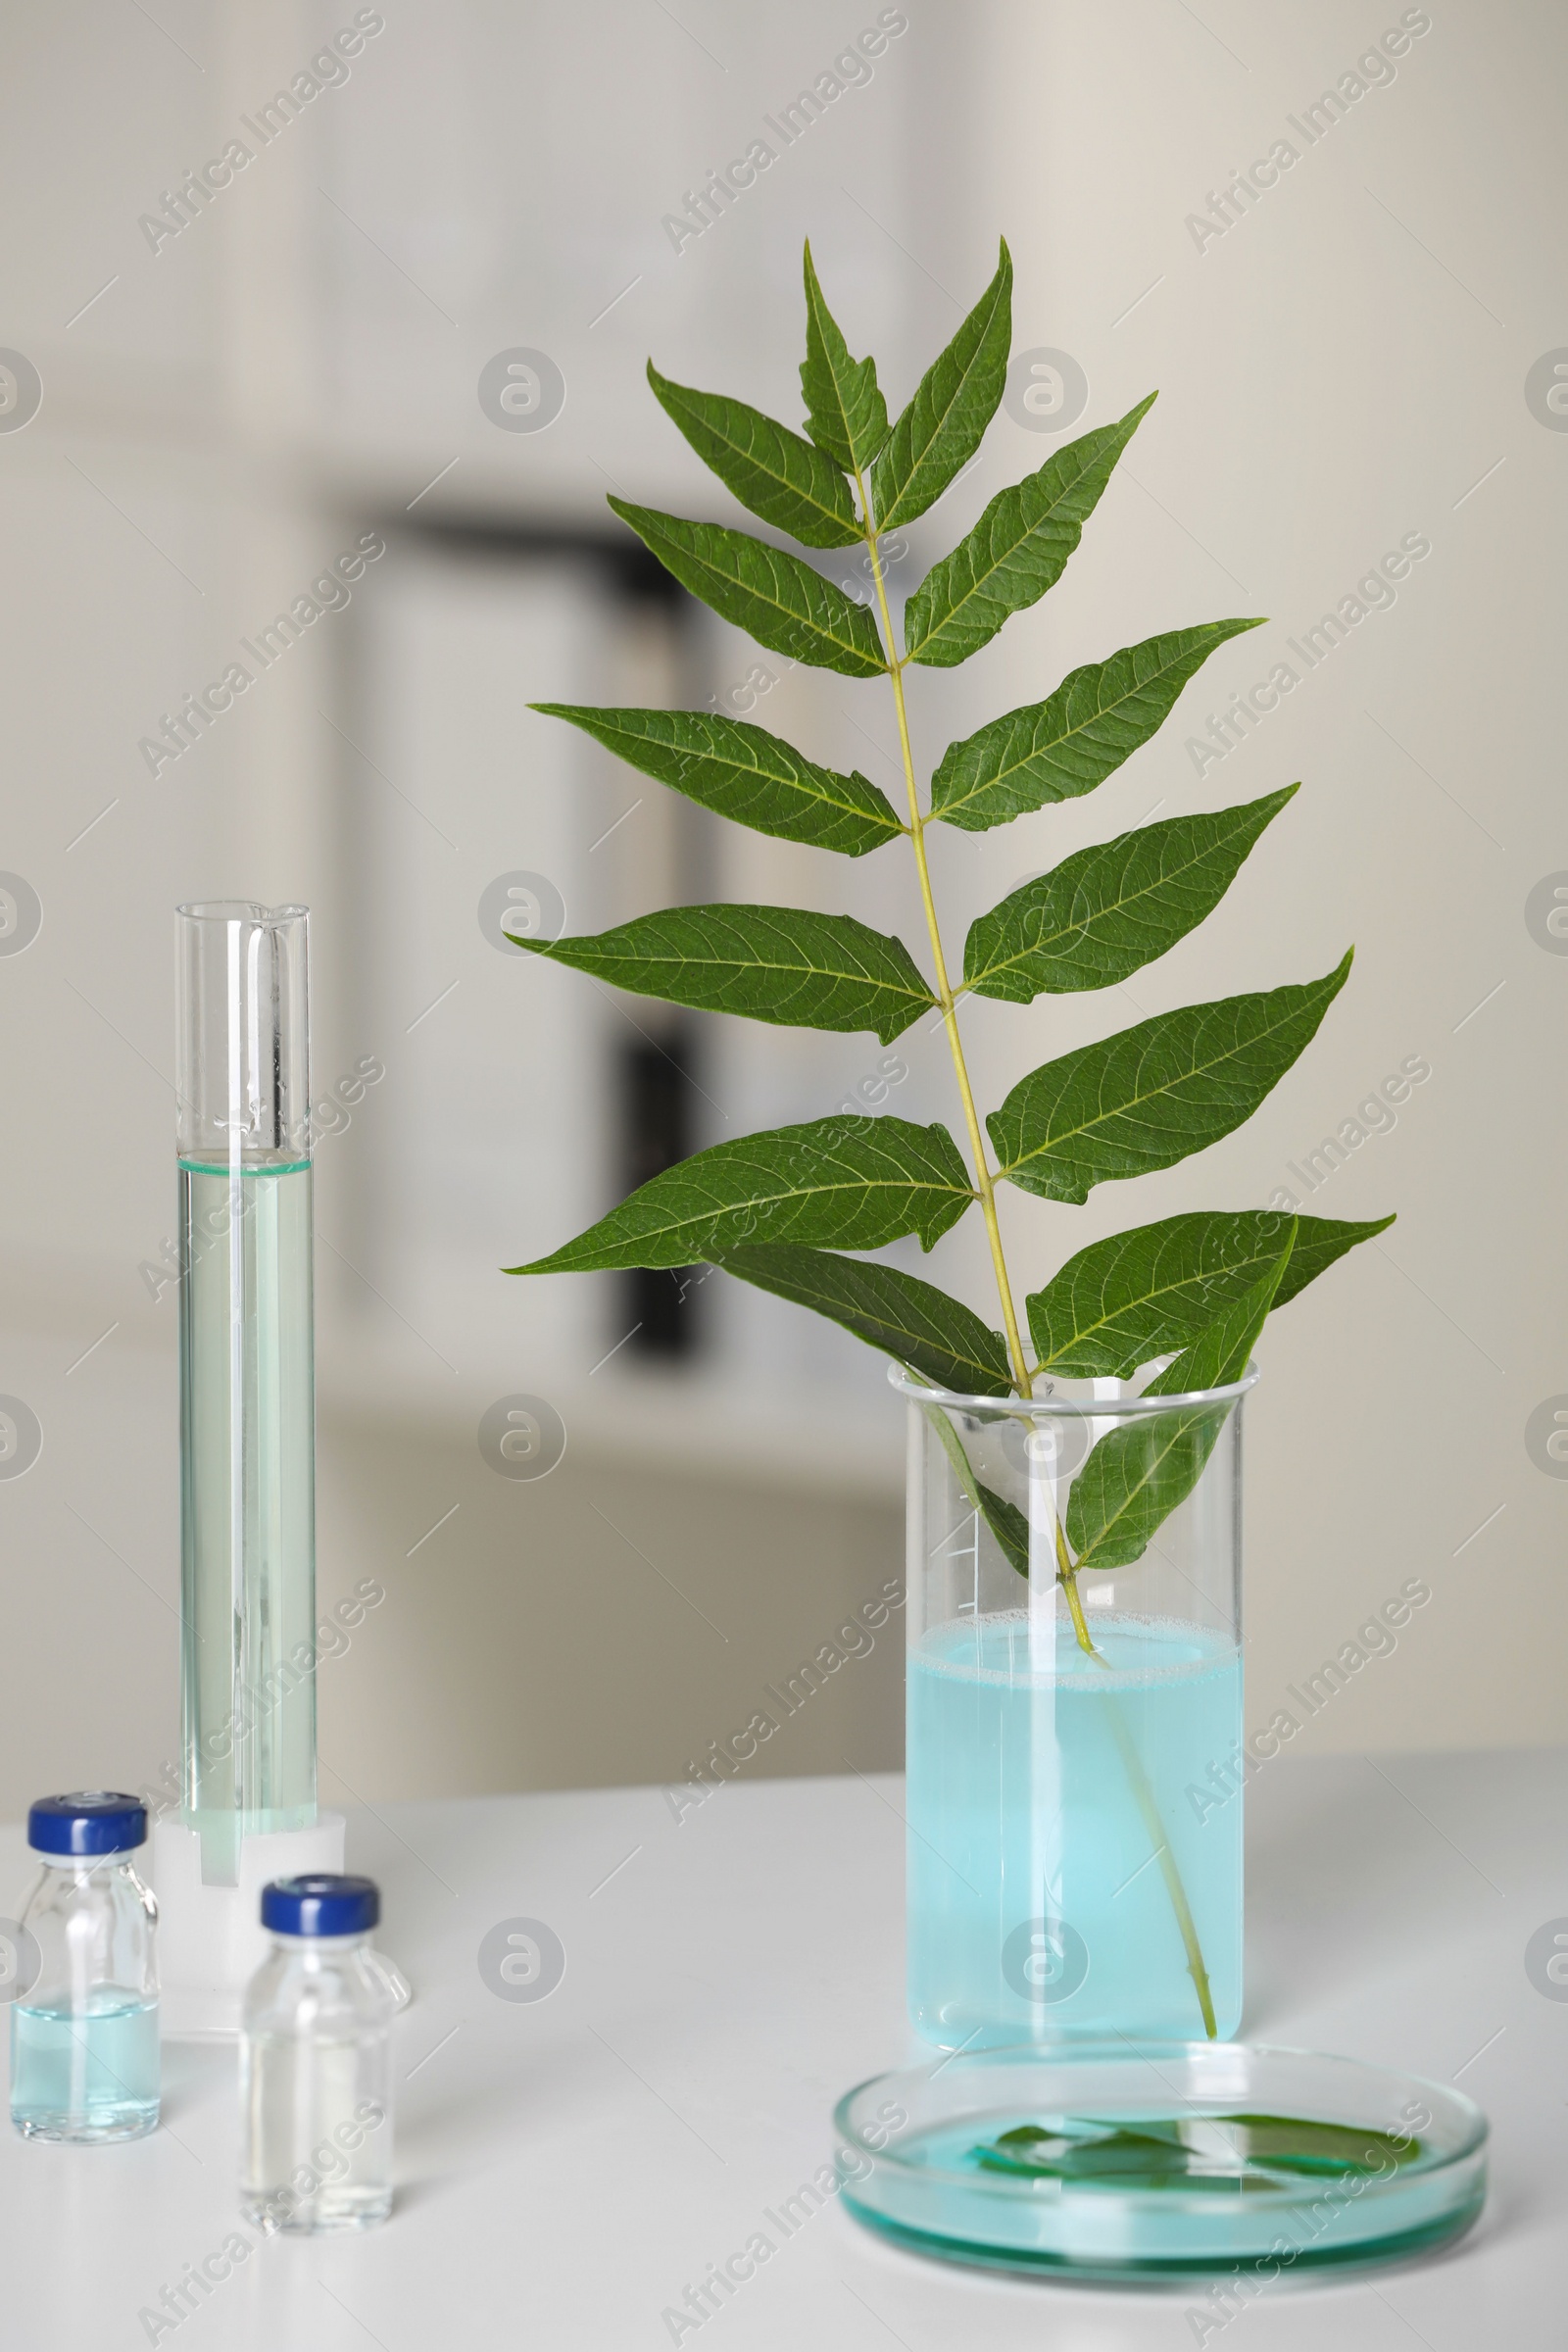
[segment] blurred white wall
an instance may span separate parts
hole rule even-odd
[[[1411,1574],[1435,1592],[1394,1657],[1376,1660],[1309,1732],[1325,1747],[1543,1741],[1563,1737],[1568,1467],[1545,1448],[1568,1377],[1563,1342],[1565,1252],[1554,1184],[1568,1135],[1562,1057],[1568,966],[1544,925],[1540,883],[1567,863],[1560,736],[1548,690],[1565,618],[1560,554],[1568,442],[1532,370],[1568,337],[1550,226],[1563,207],[1560,121],[1568,28],[1559,11],[1523,0],[1497,9],[1122,7],[1004,11],[1014,69],[999,80],[997,212],[1018,225],[1015,346],[1055,345],[1079,360],[1099,417],[1161,388],[1060,589],[962,673],[978,708],[1007,707],[1081,661],[1175,621],[1239,612],[1274,616],[1213,657],[1159,738],[1092,799],[953,849],[953,886],[982,905],[1001,884],[1111,828],[1304,782],[1211,920],[1114,1000],[1117,1017],[1329,970],[1352,941],[1357,963],[1314,1045],[1249,1124],[1216,1150],[1135,1188],[1103,1187],[1081,1213],[1021,1201],[1011,1226],[1054,1262],[1064,1220],[1078,1237],[1206,1202],[1262,1202],[1284,1187],[1315,1213],[1400,1219],[1270,1326],[1249,1442],[1250,1715],[1261,1720]],[[1291,649],[1411,534],[1431,547],[1314,668]],[[1184,743],[1283,661],[1300,680],[1223,760],[1199,763]],[[1280,139],[1298,151],[1217,235],[1189,220]],[[1413,1056],[1432,1069],[1378,1133],[1357,1109]],[[1004,423],[974,497],[1029,465],[1041,438]],[[1051,1008],[1053,1044],[1100,1031],[1105,1007],[1084,997]],[[1349,1140],[1344,1162],[1312,1193],[1293,1173],[1326,1138]],[[1000,1005],[986,1026],[993,1087],[1017,1035]]]
[[[614,1197],[614,1041],[653,1016],[487,940],[478,904],[500,876],[542,874],[585,928],[679,894],[822,903],[919,941],[917,908],[893,853],[854,864],[672,816],[656,792],[524,708],[531,699],[705,702],[745,682],[759,656],[738,633],[621,596],[603,492],[736,518],[645,389],[643,361],[797,418],[800,242],[808,234],[837,313],[898,400],[989,275],[1001,227],[1017,262],[1014,387],[977,466],[910,535],[901,591],[1066,428],[1023,403],[1032,353],[1067,354],[1085,380],[1084,426],[1161,391],[1058,590],[963,670],[912,680],[922,762],[990,714],[1043,696],[1070,666],[1163,627],[1239,611],[1275,617],[1213,658],[1158,738],[1088,801],[939,848],[952,928],[1070,849],[1140,821],[1305,783],[1213,919],[1126,992],[971,1010],[977,1075],[993,1102],[1026,1065],[1163,1005],[1323,972],[1354,939],[1356,970],[1312,1050],[1250,1123],[1211,1153],[1074,1212],[1009,1197],[1008,1239],[1028,1287],[1094,1234],[1190,1206],[1260,1203],[1285,1187],[1320,1213],[1400,1218],[1271,1329],[1249,1439],[1250,1666],[1254,1711],[1337,1650],[1403,1578],[1426,1578],[1434,1601],[1309,1729],[1315,1744],[1375,1749],[1560,1739],[1565,1464],[1545,1445],[1568,1384],[1560,1338],[1561,956],[1545,914],[1567,855],[1549,684],[1563,603],[1549,518],[1568,450],[1544,387],[1565,327],[1555,259],[1564,24],[1537,0],[1364,19],[1341,0],[1294,20],[1253,0],[883,10],[655,8],[120,6],[87,0],[70,21],[9,20],[0,172],[14,231],[1,343],[38,370],[42,407],[0,440],[6,545],[0,869],[31,888],[0,966],[5,1093],[0,1389],[37,1415],[44,1451],[0,1491],[7,1631],[0,1808],[51,1782],[153,1778],[176,1740],[173,1296],[155,1271],[171,1223],[172,905],[190,896],[304,897],[315,907],[318,1092],[370,1056],[385,1067],[319,1150],[322,1598],[373,1576],[388,1593],[321,1682],[323,1756],[355,1794],[675,1776],[899,1568],[900,1428],[875,1358],[824,1325],[714,1279],[702,1355],[676,1367],[615,1354],[617,1295],[607,1281],[502,1279]],[[954,1115],[939,1037],[901,1039],[891,1078],[875,1040],[701,1024],[702,1140],[820,1113],[855,1092],[908,1118]],[[769,662],[756,716],[814,754],[897,786],[891,710],[866,687]],[[373,532],[386,553],[175,761],[137,749],[344,551]],[[884,1638],[765,1756],[766,1769],[862,1769],[898,1756],[898,1655]],[[733,204],[677,251],[664,220],[879,23],[874,57]],[[509,1394],[544,1396],[568,1432],[565,1460],[540,1483],[496,1478],[476,1443],[482,1414]],[[516,350],[546,356],[564,400],[544,430],[505,430],[480,402],[486,368]],[[1413,533],[1431,549],[1312,670],[1289,647]],[[1285,661],[1300,681],[1223,760],[1194,754],[1210,716]],[[237,138],[253,155],[171,235],[182,176]],[[944,1242],[931,1270],[985,1307],[978,1231]],[[1364,1137],[1310,1198],[1290,1171],[1350,1121]],[[1373,1134],[1357,1107],[1411,1058],[1431,1069]],[[262,140],[259,112],[300,75],[322,84]],[[1298,152],[1270,186],[1233,180],[1282,140]]]

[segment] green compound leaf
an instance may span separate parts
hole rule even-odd
[[[684,1266],[761,1240],[872,1250],[913,1232],[927,1249],[959,1218],[976,1195],[950,1132],[938,1123],[926,1128],[886,1115],[834,1117],[758,1134],[713,1146],[653,1178],[588,1230],[548,1256],[505,1271],[523,1275],[611,1268]]]
[[[1025,1003],[1041,992],[1063,993],[1109,987],[1166,952],[1212,911],[1264,828],[1297,792],[1294,784],[1253,803],[1152,825],[1077,852],[1050,873],[1023,886],[970,927],[964,954],[964,983],[979,995]]]
[[[924,665],[949,666],[961,662],[993,638],[1010,615],[1033,605],[1055,583],[1081,537],[1082,530],[1130,437],[1156,396],[1152,393],[1117,422],[1094,430],[1053,456],[1037,472],[994,497],[967,537],[933,567],[908,602],[905,621],[906,659]]]
[[[979,831],[1094,789],[1159,729],[1188,680],[1222,642],[1263,623],[1257,618],[1231,618],[1166,633],[1122,650],[1105,661],[1075,669],[1046,702],[1013,710],[947,749],[932,780],[932,814],[964,830]]]
[[[859,857],[898,836],[904,829],[885,796],[857,770],[845,775],[817,764],[766,730],[748,722],[703,712],[631,708],[611,710],[537,702],[529,707],[578,726],[615,756],[699,804],[760,832]]]
[[[861,537],[843,471],[819,448],[743,402],[679,385],[662,376],[649,361],[648,383],[696,453],[753,514],[809,547],[840,548]]]
[[[1165,1168],[1223,1138],[1249,1118],[1313,1037],[1328,1006],[1349,974],[1353,950],[1322,980],[1183,1008],[1161,1014],[1041,1067],[1023,1080],[986,1120],[1003,1177],[1043,1198],[1082,1202],[1095,1184]]]
[[[1126,1379],[1156,1356],[1187,1348],[1265,1275],[1278,1253],[1290,1218],[1274,1211],[1198,1212],[1167,1218],[1094,1242],[1067,1261],[1048,1285],[1025,1301],[1040,1373],[1074,1378],[1108,1377]],[[1392,1219],[1357,1223],[1298,1216],[1295,1243],[1272,1303],[1279,1307],[1352,1247],[1385,1229]]]
[[[739,531],[664,514],[612,495],[608,502],[680,583],[707,605],[767,648],[813,665],[859,677],[883,674],[887,665],[872,614],[799,558]]]
[[[851,917],[765,906],[711,905],[672,908],[634,919],[599,935],[548,941],[521,937],[514,943],[627,990],[695,1008],[734,1013],[778,1024],[837,1031],[873,1030],[886,1045],[937,1001],[903,944]]]
[[[1003,396],[1010,342],[1011,259],[1004,239],[997,272],[977,305],[926,373],[874,463],[872,492],[876,528],[880,533],[907,524],[931,506],[972,457]]]
[[[1072,1483],[1064,1528],[1078,1570],[1106,1570],[1129,1565],[1141,1556],[1156,1528],[1193,1493],[1232,1405],[1228,1402],[1178,1407],[1123,1423],[1097,1443]],[[1283,1241],[1267,1270],[1144,1394],[1174,1396],[1225,1386],[1244,1375],[1255,1339],[1274,1301],[1295,1239],[1295,1219],[1286,1219]]]
[[[967,1307],[917,1277],[891,1266],[787,1245],[764,1245],[724,1251],[713,1260],[729,1273],[824,1315],[936,1386],[974,1396],[1004,1396],[1011,1393],[1011,1379],[1005,1341]]]
[[[844,469],[865,471],[887,440],[889,425],[885,401],[877,383],[874,360],[854,361],[824,300],[807,242],[804,265],[807,311],[807,358],[800,372],[810,439]]]
[[[901,1270],[844,1252],[916,1234],[928,1250],[977,1196],[952,1134],[891,1118],[833,1117],[721,1144],[666,1170],[568,1244],[514,1273],[672,1266],[708,1259],[742,1279],[814,1308],[925,1378],[973,1397],[981,1422],[1012,1414],[1006,1345],[970,1309]],[[1154,1357],[1170,1359],[1072,1480],[1055,1541],[1067,1582],[1138,1555],[1202,1475],[1236,1384],[1269,1311],[1392,1219],[1348,1225],[1259,1210],[1174,1218],[1082,1251],[1027,1303],[1045,1372],[1122,1381]],[[917,519],[963,474],[1001,399],[1010,341],[1011,262],[1004,243],[995,278],[891,429],[871,360],[855,361],[822,296],[808,246],[805,437],[745,404],[676,384],[650,366],[650,386],[697,453],[770,530],[827,549]],[[745,532],[610,503],[679,582],[726,619],[786,659],[855,677],[958,664],[1057,581],[1148,401],[1002,492],[909,600],[898,656],[866,608],[799,558]],[[1096,1184],[1166,1167],[1233,1132],[1308,1044],[1348,974],[1350,957],[1320,981],[1184,1007],[1062,1057],[1025,1077],[987,1122],[1002,1175],[1042,1197],[1082,1201]],[[1029,1004],[1039,994],[1104,988],[1164,954],[1214,907],[1293,787],[1246,807],[1165,822],[1075,854],[971,927],[965,989]],[[904,944],[850,918],[749,906],[682,907],[641,917],[593,938],[517,942],[616,984],[705,1008],[839,1030],[869,1027],[888,1042],[935,1002]],[[1258,621],[1242,617],[1168,632],[1073,671],[1048,700],[1004,715],[948,749],[932,784],[931,813],[971,832],[1089,792],[1154,734],[1207,655]],[[861,856],[910,827],[859,773],[814,764],[759,726],[702,713],[539,705],[688,798],[771,835]],[[975,1475],[962,1433],[966,1416],[928,1406],[961,1492],[1002,1555],[1027,1575],[1033,1536],[1024,1512]],[[1167,2163],[1160,2125],[1086,2127],[1094,2153],[1033,2145],[1033,2168],[1118,2172]],[[1331,2170],[1339,2150],[1289,2145],[1297,2128],[1276,2118],[1231,2118],[1286,2144],[1237,2152]],[[993,2153],[1018,2163],[1018,2144],[1079,2135],[1057,2120],[1002,2136]],[[1201,2004],[1202,1959],[1183,1925]]]

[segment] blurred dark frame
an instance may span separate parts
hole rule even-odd
[[[702,665],[702,608],[631,533],[485,520],[438,514],[412,525],[407,515],[389,526],[446,553],[490,562],[587,561],[600,570],[612,594],[628,603],[657,605],[684,642],[682,666],[697,674]],[[615,1198],[621,1198],[701,1148],[696,1064],[702,1025],[674,1008],[658,1020],[658,1033],[629,1041],[612,1054],[609,1078]],[[615,1352],[666,1361],[689,1360],[700,1350],[705,1330],[700,1303],[702,1267],[674,1269],[628,1269],[617,1282]],[[698,896],[697,876],[680,897]]]

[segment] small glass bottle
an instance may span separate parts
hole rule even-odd
[[[156,2129],[160,2111],[159,2005],[155,1948],[156,1903],[128,1857],[147,1840],[147,1810],[137,1797],[96,1789],[45,1797],[28,1810],[28,1843],[42,1861],[41,1874],[23,1910],[24,1964],[28,1978],[11,2010],[11,2113],[16,2128],[26,2137],[91,2143],[136,2138]]]
[[[262,2230],[307,2233],[368,2227],[388,2218],[393,2202],[391,2030],[398,2003],[368,1942],[380,1915],[375,1883],[361,1877],[318,1873],[271,1883],[262,1891],[261,1920],[276,1940],[247,1988],[241,2040],[242,2211]]]

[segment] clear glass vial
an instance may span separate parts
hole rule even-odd
[[[274,1936],[272,1949],[247,1987],[241,2040],[242,2211],[263,2231],[319,2232],[363,2228],[387,2219],[393,2203],[391,2032],[397,2002],[369,1941],[379,1919],[379,1889],[365,1877],[316,1874],[271,1883],[262,1891],[261,1922]]]
[[[129,1859],[147,1840],[147,1811],[137,1797],[94,1789],[42,1798],[28,1810],[28,1841],[43,1867],[23,1910],[18,1990],[11,2009],[11,2113],[23,2135],[48,2140],[92,2143],[136,2138],[156,2129],[160,2111],[160,2061],[155,1899]]]

